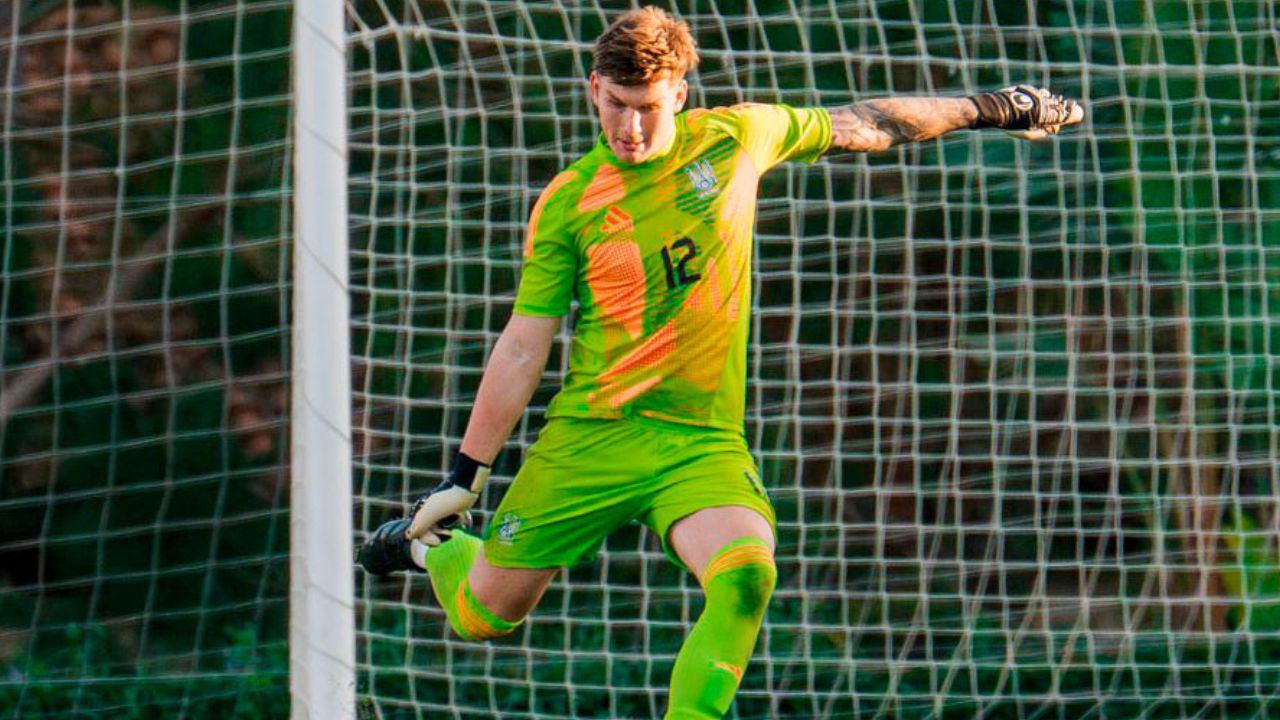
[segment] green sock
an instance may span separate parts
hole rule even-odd
[[[483,641],[506,635],[514,631],[522,621],[510,622],[496,615],[483,606],[473,594],[468,581],[464,581],[455,603],[457,619],[454,625],[455,631],[466,640]]]
[[[425,563],[435,596],[445,612],[450,624],[458,635],[467,640],[481,641],[511,633],[520,623],[507,621],[494,614],[482,605],[472,592],[467,577],[483,545],[479,538],[457,530],[451,539],[427,551],[425,555]]]
[[[672,675],[667,720],[700,720],[723,717],[729,709],[754,646],[776,579],[776,574],[771,551],[762,540],[751,537],[736,540],[723,547],[712,559],[702,576],[705,604],[702,614],[685,641],[677,657]]]
[[[445,611],[451,627],[458,628],[456,602],[459,590],[481,550],[483,543],[478,537],[461,531],[455,531],[451,539],[428,550],[425,555],[425,564],[436,599]]]

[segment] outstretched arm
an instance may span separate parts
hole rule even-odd
[[[929,140],[952,131],[971,127],[978,119],[978,108],[967,98],[906,97],[876,99],[859,102],[849,107],[830,110],[832,133],[831,148],[855,152],[868,152],[884,150],[899,144]]]
[[[958,129],[998,128],[1013,132],[1024,139],[1038,139],[1058,132],[1062,127],[1080,122],[1084,117],[1084,110],[1078,103],[1033,86],[1020,85],[970,97],[950,98],[917,97],[876,99],[859,102],[850,107],[831,110],[832,130],[831,148],[857,152],[880,151],[902,143],[929,140]]]

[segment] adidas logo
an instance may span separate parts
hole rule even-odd
[[[609,234],[633,230],[633,223],[631,217],[616,205],[611,205],[606,212],[604,220],[600,227],[600,231],[605,234]]]

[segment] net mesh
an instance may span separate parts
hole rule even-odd
[[[830,106],[887,94],[960,94],[1028,80],[1083,99],[1091,120],[1054,141],[1029,146],[995,133],[959,133],[926,145],[777,169],[761,182],[746,431],[779,514],[779,586],[732,717],[1260,718],[1280,711],[1280,430],[1280,51],[1272,2],[801,2],[677,1],[704,51],[690,104],[707,107],[749,100]],[[96,716],[153,708],[179,717],[284,716],[286,479],[289,2],[279,1],[58,2],[0,3],[6,16],[0,184],[0,710],[22,718]],[[511,310],[525,222],[540,187],[593,144],[596,129],[585,91],[589,43],[625,4],[350,1],[349,20],[356,531],[369,531],[439,479],[461,434],[485,358]],[[513,638],[480,647],[456,641],[422,581],[359,584],[359,693],[386,718],[660,717],[672,659],[701,606],[697,585],[665,561],[656,542],[633,525],[611,537],[596,563],[562,572],[534,615]],[[480,507],[483,521],[518,468],[567,365],[566,325],[543,386],[510,441]]]
[[[1277,491],[1280,275],[1280,166],[1274,5],[1262,2],[808,3],[675,2],[702,47],[703,65],[691,82],[693,107],[756,101],[829,106],[887,94],[961,94],[1030,81],[1083,100],[1091,119],[1052,142],[1025,144],[996,133],[967,133],[871,156],[834,156],[814,167],[782,166],[761,182],[746,431],[779,514],[779,585],[732,717],[1261,717],[1277,710],[1280,639]],[[351,7],[352,152],[359,521],[368,531],[438,480],[459,440],[485,357],[511,311],[525,221],[541,187],[594,143],[596,130],[585,89],[590,43],[623,4],[355,3]],[[391,717],[659,717],[673,656],[701,606],[697,584],[665,563],[656,541],[633,526],[612,537],[594,564],[565,571],[515,638],[476,648],[453,638],[424,581],[363,585],[359,613],[361,690]],[[554,349],[546,380],[507,446],[480,507],[491,512],[541,424],[545,405],[566,370],[567,325]]]
[[[0,248],[0,713],[5,718],[80,718],[112,715],[189,717],[284,716],[288,706],[281,679],[286,671],[287,517],[287,253],[288,2],[13,2],[0,4],[9,24],[0,41],[4,77],[0,150],[3,232]]]

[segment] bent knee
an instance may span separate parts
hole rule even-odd
[[[777,578],[776,566],[770,549],[762,541],[733,543],[717,553],[702,575],[702,583],[709,602],[722,597],[733,604],[739,612],[752,615],[763,613],[776,586]]]
[[[523,616],[516,620],[508,620],[501,617],[481,603],[472,591],[469,582],[464,582],[459,587],[454,602],[454,612],[447,614],[450,624],[456,633],[465,640],[481,642],[508,635],[515,631],[523,621]]]
[[[730,594],[740,612],[751,615],[761,614],[767,606],[776,585],[776,570],[773,563],[752,562],[744,565],[727,574],[728,576]]]

